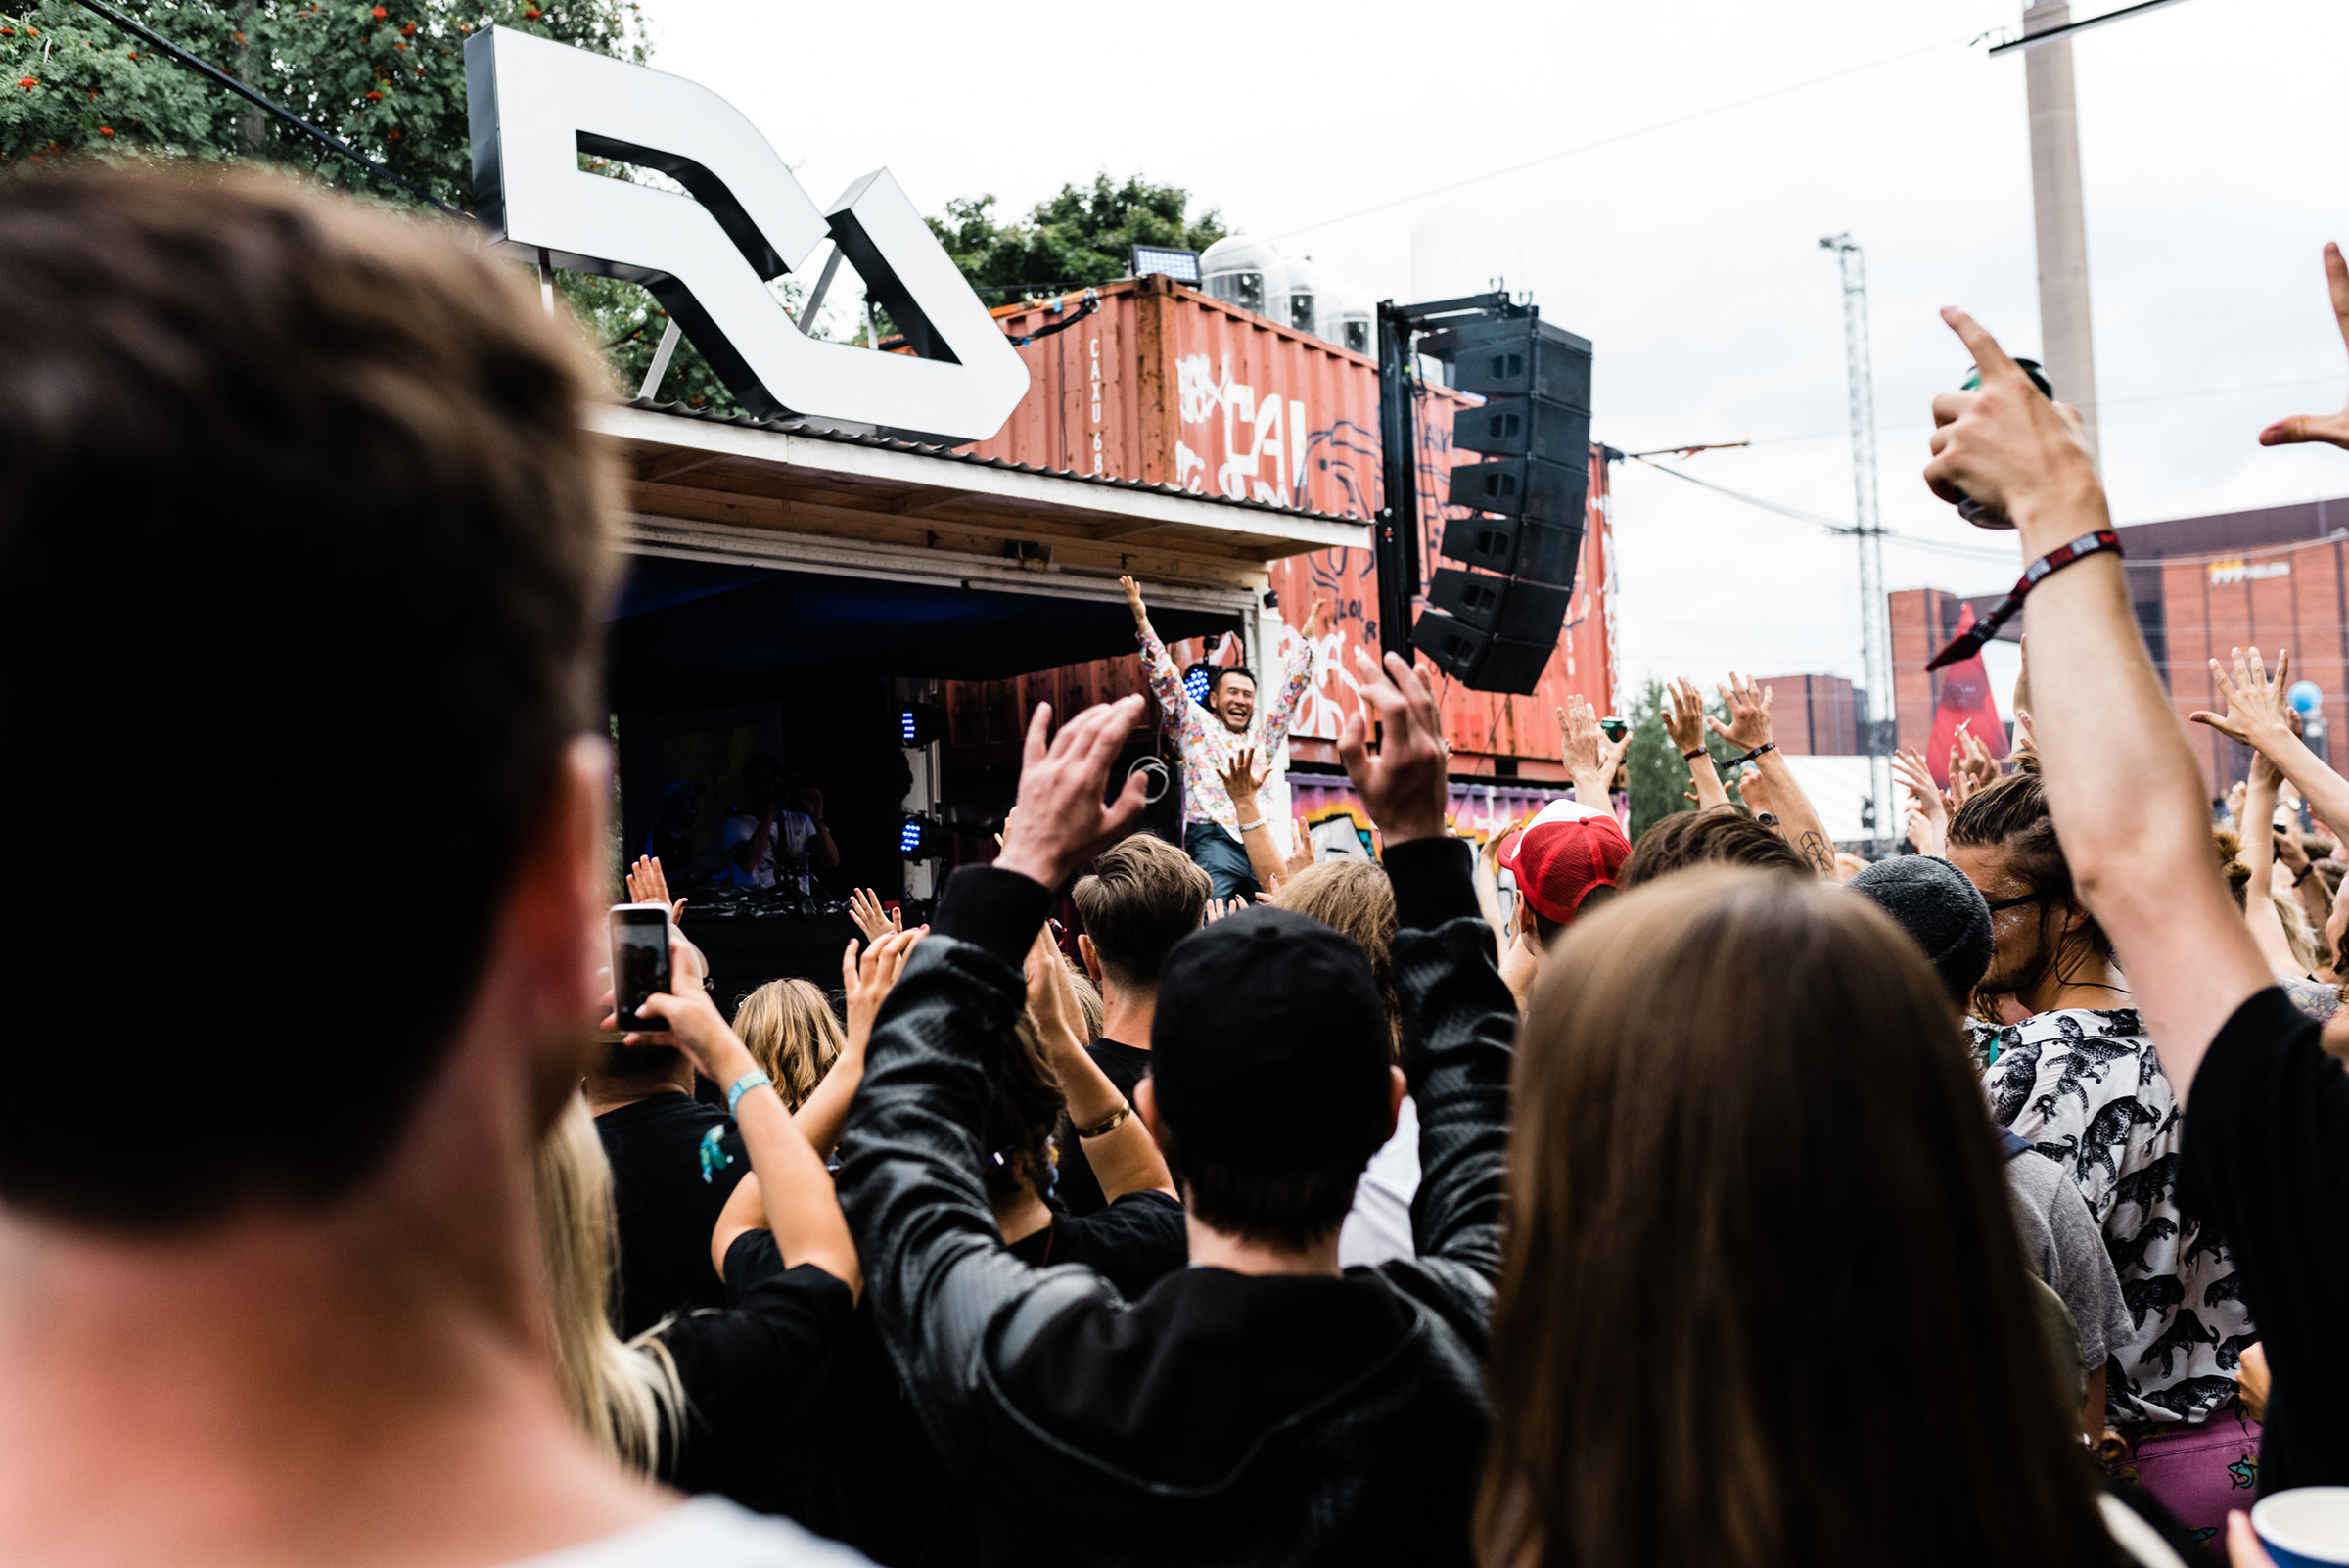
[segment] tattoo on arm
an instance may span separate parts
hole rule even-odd
[[[1832,846],[1817,830],[1806,830],[1797,842],[1797,850],[1811,865],[1823,876],[1831,876],[1835,868],[1835,853]]]

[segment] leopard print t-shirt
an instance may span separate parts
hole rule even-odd
[[[2179,1208],[2176,1187],[2183,1127],[2175,1096],[2135,1009],[2059,1009],[2000,1030],[1977,1030],[1974,1042],[1993,1118],[2071,1175],[2100,1226],[2132,1322],[2132,1333],[2115,1350],[2107,1380],[2107,1415],[2113,1422],[2198,1421],[2233,1394],[2240,1350],[2258,1338],[2240,1297],[2235,1268],[2223,1244]]]

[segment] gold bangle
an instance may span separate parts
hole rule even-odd
[[[1116,1111],[1098,1123],[1074,1130],[1077,1137],[1082,1140],[1105,1135],[1123,1126],[1132,1113],[1131,1104],[1124,1104]]]

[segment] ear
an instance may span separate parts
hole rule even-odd
[[[1401,1068],[1390,1066],[1390,1101],[1387,1130],[1381,1144],[1394,1136],[1399,1121],[1401,1105],[1409,1092],[1407,1081]]]
[[[1080,934],[1078,941],[1079,953],[1082,964],[1097,989],[1105,994],[1107,990],[1104,980],[1102,967],[1095,947],[1088,935]]]
[[[1529,945],[1538,949],[1540,945],[1539,932],[1524,895],[1520,890],[1513,905],[1511,919],[1513,933],[1524,936]]]
[[[605,913],[612,895],[603,861],[612,774],[610,745],[600,736],[582,735],[567,746],[551,772],[538,818],[500,913],[491,966],[476,995],[495,998],[509,1013],[514,1049],[531,1054],[530,1073],[542,1083],[542,1125],[548,1125],[577,1082],[579,1041],[593,1017],[593,1003],[608,982],[609,951]]]

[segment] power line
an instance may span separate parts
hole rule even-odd
[[[1643,458],[1638,460],[1646,467],[1762,510],[1816,526],[1841,535],[1851,535],[1860,531],[1854,525],[1733,489]],[[1876,532],[1886,539],[1911,548],[1981,562],[2014,563],[2016,559],[2012,551],[1970,546],[1913,535],[1879,528]]]
[[[1279,240],[1352,220],[1446,193],[1686,124],[1968,42],[1978,34],[1960,34],[1925,45],[1614,134],[1510,165],[1392,199],[1341,215],[1267,236],[1270,240]]]
[[[2335,374],[2269,382],[2141,394],[2128,397],[2099,399],[2099,406],[2107,408],[2176,400],[2186,400],[2254,392],[2277,391],[2309,386],[2337,385],[2341,378]],[[1848,428],[1794,435],[1755,438],[1745,443],[1751,445],[1781,444],[1849,437]],[[1907,432],[1932,429],[1930,422],[1910,422],[1889,426],[1878,426],[1879,431]]]

